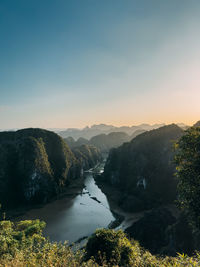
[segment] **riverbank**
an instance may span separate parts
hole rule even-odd
[[[17,220],[28,220],[39,219],[46,222],[46,227],[44,231],[45,236],[49,238],[52,241],[63,242],[67,240],[70,244],[76,243],[81,246],[87,242],[87,238],[93,234],[97,228],[108,228],[111,222],[116,221],[116,219],[111,210],[106,197],[95,183],[92,173],[85,173],[84,186],[80,188],[78,184],[71,186],[70,190],[69,190],[58,199],[43,206],[44,207],[34,208],[26,212],[21,216],[14,219]],[[117,219],[119,220],[119,215]]]
[[[34,204],[30,205],[20,206],[16,208],[8,210],[5,211],[6,217],[6,219],[10,220],[14,220],[14,221],[18,220],[18,218],[22,216],[26,213],[32,209],[38,209],[42,208],[46,205],[51,203],[55,201],[63,198],[67,198],[70,200],[74,198],[81,193],[85,185],[84,184],[84,177],[80,177],[80,178],[75,179],[67,186],[63,189],[63,192],[61,192],[57,195],[53,197],[46,202],[41,204]]]
[[[122,212],[117,212],[119,211],[115,208],[116,206],[114,208],[110,207],[110,211],[111,211],[115,219],[116,220],[111,221],[108,226],[109,229],[115,229],[119,227],[125,219],[124,213],[123,215]],[[86,171],[86,173],[92,173],[94,178],[94,180],[97,185],[103,193],[104,193],[99,186],[97,177],[101,177],[100,176],[104,171],[104,166],[106,161],[106,157],[103,158],[105,159],[101,162],[97,163],[97,165],[93,168],[89,169],[91,170]],[[93,197],[93,199],[100,203],[102,203],[95,197]],[[114,201],[113,201],[112,205],[113,207],[114,205]],[[108,196],[105,193],[106,197]]]
[[[81,246],[85,244],[89,236],[98,228],[110,228],[115,229],[120,227],[123,223],[127,221],[127,214],[124,214],[112,205],[112,208],[107,200],[107,197],[98,186],[95,181],[94,176],[103,173],[104,162],[100,162],[93,168],[84,172],[84,176],[74,180],[62,193],[47,203],[39,205],[24,207],[10,211],[9,218],[15,221],[38,219],[45,221],[47,224],[46,228],[44,232],[45,236],[50,238],[53,241],[63,242],[69,239],[69,244],[75,243]]]
[[[7,210],[2,210],[3,213],[4,211],[6,215],[6,219],[11,220],[15,220],[22,216],[27,212],[32,209],[39,209],[44,207],[44,206],[53,202],[60,199],[67,198],[71,200],[81,193],[83,189],[85,186],[84,181],[86,177],[87,173],[98,173],[100,169],[104,168],[104,161],[100,162],[98,162],[94,167],[88,170],[84,171],[83,176],[72,180],[71,181],[63,190],[62,192],[48,200],[47,202],[39,204],[35,204],[20,206],[16,208]]]
[[[119,189],[114,187],[109,184],[105,183],[105,181],[101,180],[102,176],[96,176],[96,182],[101,190],[107,197],[111,210],[125,217],[122,222],[119,226],[115,227],[115,230],[121,229],[126,232],[129,238],[132,238],[139,241],[142,246],[147,249],[152,253],[163,255],[167,255],[174,256],[178,250],[185,252],[190,253],[190,249],[191,245],[187,247],[187,242],[192,242],[193,239],[191,230],[187,222],[181,219],[181,212],[175,205],[175,203],[169,203],[164,205],[160,205],[154,208],[137,212],[127,212],[123,210],[123,207],[120,207],[121,199],[125,197]],[[186,237],[183,236],[185,232]]]
[[[122,218],[124,219],[122,220],[121,220],[120,224],[115,227],[115,229],[122,229],[124,230],[129,227],[134,223],[141,219],[147,211],[135,212],[127,212],[120,208],[119,203],[121,196],[120,191],[116,188],[110,185],[109,185],[102,181],[101,180],[100,176],[96,176],[95,179],[95,181],[98,186],[106,196],[108,200],[110,207],[110,208],[114,215],[115,214],[116,214]]]

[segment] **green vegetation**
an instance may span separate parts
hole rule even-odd
[[[52,132],[40,129],[25,129],[14,132],[4,132],[0,133],[0,163],[1,167],[0,172],[0,200],[4,207],[12,207],[27,203],[31,204],[36,203],[41,203],[45,202],[53,196],[59,193],[73,175],[68,171],[76,164],[76,160],[73,154],[61,137]]]
[[[178,179],[178,201],[180,206],[186,213],[190,218],[190,222],[196,227],[200,230],[200,127],[194,128],[194,127],[187,130],[185,135],[176,143],[176,149],[177,153],[175,157],[175,160],[177,167],[176,175]]]
[[[139,130],[132,133],[134,134],[130,136],[126,133],[122,132],[112,132],[108,134],[101,134],[93,136],[90,140],[88,140],[84,138],[80,138],[76,141],[71,137],[64,138],[65,142],[69,145],[69,147],[73,149],[81,146],[82,145],[90,145],[94,146],[102,152],[105,153],[109,152],[110,149],[118,147],[124,143],[129,141],[136,137],[138,135],[144,132],[144,130]]]
[[[95,166],[102,158],[100,151],[95,147],[91,145],[82,145],[73,149],[72,150],[72,151],[74,154],[81,167],[85,170],[87,170]]]
[[[121,207],[129,211],[138,211],[151,208],[166,203],[173,201],[176,197],[177,182],[174,176],[175,167],[172,162],[173,160],[173,142],[175,141],[183,135],[183,130],[173,123],[172,125],[165,126],[158,129],[143,133],[135,138],[130,143],[125,143],[118,148],[111,150],[104,169],[104,174],[101,179],[105,182],[120,189],[120,199],[116,200]]]
[[[92,137],[89,142],[92,145],[96,146],[100,151],[104,152],[108,152],[111,148],[115,148],[120,146],[121,145],[125,142],[129,141],[130,140],[130,136],[127,134],[123,132],[113,132],[106,135],[107,134],[102,134]]]
[[[189,246],[191,254],[199,245],[199,238],[200,214],[200,127],[188,129],[184,136],[182,130],[174,124],[141,135],[130,142],[111,152],[107,162],[104,179],[109,177],[108,174],[113,175],[113,171],[118,170],[109,182],[117,186],[121,185],[126,195],[135,194],[140,197],[153,200],[152,192],[163,199],[163,203],[168,203],[168,201],[174,199],[174,195],[167,198],[163,191],[162,182],[166,191],[172,190],[168,183],[173,183],[173,191],[177,184],[172,180],[174,168],[172,161],[173,155],[171,141],[180,138],[176,145],[175,161],[176,165],[176,175],[178,179],[178,202],[184,213],[178,219],[172,216],[169,210],[162,208],[149,211],[137,222],[127,229],[129,235],[141,241],[142,246],[150,248],[151,252],[163,255],[171,249],[175,252],[184,250],[185,242]],[[200,266],[200,253],[197,252],[190,257],[184,254],[178,254],[174,257],[153,255],[133,239],[129,240],[123,230],[99,229],[89,238],[84,249],[73,249],[66,243],[52,243],[41,234],[46,224],[38,220],[29,220],[18,222],[6,221],[3,213],[3,221],[0,221],[0,266],[12,267],[17,266],[89,266],[105,266],[127,266],[140,267]],[[26,186],[34,186],[34,180],[47,191],[51,187],[45,185],[44,181],[53,180],[53,185],[58,182],[54,173],[61,171],[55,164],[54,159],[57,152],[51,154],[51,145],[53,141],[49,139],[48,133],[31,132],[27,136],[26,129],[22,136],[18,137],[19,132],[14,138],[10,132],[6,139],[0,135],[0,161],[1,165],[0,174],[0,183],[1,197],[7,195],[4,191],[12,182],[19,191],[20,182]],[[72,168],[79,164],[83,167],[88,167],[98,161],[99,153],[96,148],[85,145],[75,149],[72,153],[60,138],[59,144],[62,148],[65,166],[69,166],[67,161],[72,163],[69,169],[64,171],[63,178],[72,174]],[[138,188],[138,176],[149,174],[146,187]],[[41,180],[35,177],[27,183],[27,177],[31,177],[33,169],[38,171]],[[188,216],[196,230],[194,235],[186,222]],[[123,162],[126,166],[124,181],[121,179]],[[17,183],[11,179],[13,171],[17,171],[17,179]],[[4,183],[3,179],[6,174],[9,179]],[[36,190],[38,198],[40,191]],[[13,191],[14,197],[18,195]],[[62,156],[59,151],[57,156]],[[8,158],[12,168],[8,164]]]
[[[96,230],[95,234],[89,239],[87,244],[86,247],[86,259],[91,259],[89,258],[94,257],[95,261],[101,264],[103,260],[106,260],[106,262],[110,262],[114,265],[118,265],[123,266],[130,265],[134,260],[135,252],[134,247],[131,243],[126,237],[123,231],[120,230],[118,231],[103,229],[105,230],[99,229],[101,230]]]
[[[66,137],[68,138],[64,138],[64,140],[71,149],[79,147],[83,145],[85,145],[89,144],[89,141],[87,139],[83,138],[80,137],[76,142],[73,137]]]
[[[0,132],[0,201],[6,209],[17,207],[21,205],[28,205],[44,203],[46,202],[63,191],[67,185],[75,179],[80,177],[81,169],[85,169],[93,167],[101,158],[100,152],[96,148],[89,146],[82,146],[71,151],[71,150],[61,137],[53,132],[41,129],[25,129],[14,132]]]
[[[200,257],[199,253],[192,257],[188,257],[187,255],[179,255],[176,257],[157,257],[140,247],[137,242],[128,240],[122,231],[106,230],[105,229],[97,230],[93,236],[89,240],[85,250],[78,250],[74,251],[65,243],[52,243],[42,236],[42,230],[45,226],[45,223],[38,220],[30,221],[28,220],[14,223],[9,221],[0,221],[0,266],[5,267],[20,267],[25,266],[34,267],[38,266],[45,267],[77,267],[82,266],[95,267],[102,266],[106,267],[111,266],[134,266],[154,267],[164,266],[168,267],[173,266],[199,266]]]
[[[71,250],[66,244],[61,245],[61,244],[52,243],[45,239],[42,234],[42,230],[45,226],[45,223],[38,221],[40,220],[30,221],[24,221],[15,223],[8,221],[0,221],[0,266],[8,266],[12,267],[21,266],[80,266],[78,265],[81,261],[81,256],[79,252],[73,254]]]

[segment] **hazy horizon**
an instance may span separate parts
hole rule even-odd
[[[91,128],[92,126],[97,125],[104,125],[118,127],[126,127],[139,126],[143,124],[153,125],[160,124],[168,125],[173,124],[183,124],[186,126],[191,126],[195,124],[196,122],[200,120],[197,119],[197,120],[190,123],[186,123],[182,121],[178,121],[164,122],[163,121],[157,122],[156,121],[151,123],[147,122],[142,122],[129,124],[121,123],[123,124],[111,123],[106,123],[102,122],[87,124],[82,124],[82,126],[73,125],[71,126],[66,126],[64,125],[60,127],[53,126],[51,127],[47,127],[38,125],[34,125],[36,126],[30,124],[29,126],[19,127],[0,127],[0,130],[7,130],[18,129],[31,128],[35,128],[54,129],[83,129],[87,127]]]
[[[88,125],[103,123],[119,126],[126,125],[130,126],[145,123],[153,124],[158,123],[184,123],[190,126],[200,119],[200,107],[199,103],[200,95],[200,37],[199,33],[200,25],[200,1],[194,0],[170,0],[166,1],[152,0],[104,0],[98,1],[86,0],[82,1],[24,0],[1,0],[0,8],[0,128],[5,129],[35,127],[46,128],[82,128]]]
[[[10,128],[0,128],[0,131],[8,130],[17,130],[29,128],[41,128],[54,131],[60,131],[64,130],[73,129],[82,130],[88,127],[88,128],[92,128],[94,126],[98,126],[103,125],[110,126],[118,128],[123,127],[131,127],[135,126],[138,127],[144,125],[154,126],[155,125],[166,125],[175,124],[185,126],[191,126],[195,123],[198,121],[196,121],[192,124],[186,124],[182,122],[176,122],[167,123],[163,122],[157,123],[147,123],[143,122],[143,123],[127,125],[125,124],[120,125],[110,124],[102,123],[94,124],[96,123],[89,125],[85,125],[82,127],[47,127],[24,127],[20,128],[16,127]]]

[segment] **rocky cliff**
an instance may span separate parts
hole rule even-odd
[[[116,187],[120,189],[120,195],[121,199],[118,200],[120,204],[125,210],[136,211],[151,208],[151,207],[172,201],[176,196],[176,181],[173,174],[174,174],[175,168],[173,164],[173,142],[179,138],[183,134],[183,130],[173,123],[172,125],[165,126],[158,129],[143,133],[135,138],[130,142],[125,143],[118,148],[111,150],[106,163],[103,178],[104,182]]]
[[[87,170],[91,168],[97,164],[102,158],[100,151],[95,147],[91,145],[82,145],[73,149],[72,150],[73,153],[78,161],[80,166],[81,166],[82,170]]]
[[[71,150],[61,137],[53,132],[41,129],[25,129],[14,132],[0,132],[0,202],[5,207],[14,207],[19,205],[39,203],[43,203],[62,192],[66,185],[75,179],[81,176],[83,169],[93,167],[101,157],[101,156],[97,149],[95,148],[83,146],[73,152]]]

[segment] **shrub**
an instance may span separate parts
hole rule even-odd
[[[28,220],[20,222],[0,221],[0,267],[25,267],[23,266],[35,267],[39,266],[44,267],[97,267],[101,266],[106,267],[116,266],[145,267],[157,267],[161,266],[166,267],[199,266],[200,260],[200,256],[198,253],[192,257],[180,254],[176,257],[169,257],[159,258],[153,255],[149,252],[141,248],[137,242],[128,240],[125,234],[121,231],[108,230],[104,229],[96,231],[94,235],[90,238],[86,247],[86,251],[77,249],[74,252],[66,242],[64,244],[51,242],[45,239],[42,235],[42,230],[45,224],[37,220],[32,221]],[[26,229],[35,229],[30,231]]]
[[[176,149],[175,164],[176,162],[176,175],[178,179],[178,201],[181,208],[189,215],[191,224],[199,229],[200,229],[200,127],[195,128],[191,128],[187,130],[185,135],[178,141],[175,147]]]
[[[125,266],[131,264],[135,255],[134,247],[132,245],[122,230],[116,231],[108,229],[99,229],[90,237],[86,246],[86,259],[88,259],[92,257],[100,264],[105,260],[114,264]]]

